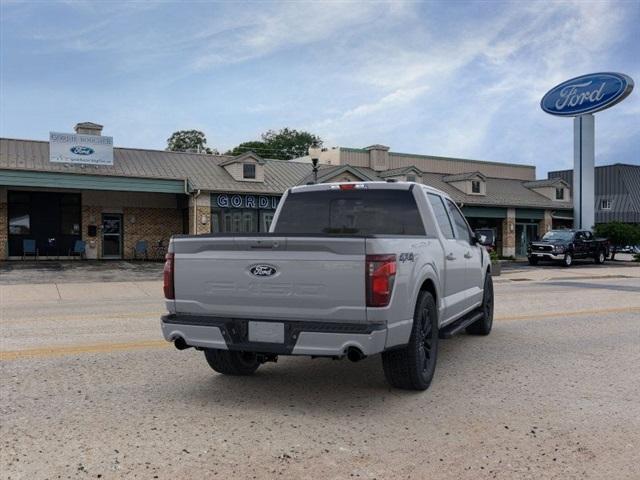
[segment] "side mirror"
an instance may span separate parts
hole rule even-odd
[[[479,244],[483,246],[488,246],[492,245],[492,243],[487,236],[480,232],[476,231],[474,233],[473,240],[474,238],[474,243]]]

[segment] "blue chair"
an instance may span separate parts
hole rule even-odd
[[[23,239],[23,249],[22,260],[25,260],[25,256],[31,255],[35,257],[36,262],[38,259],[39,250],[36,246],[36,241],[33,239]]]
[[[73,249],[69,249],[69,256],[71,257],[77,255],[79,256],[82,261],[83,256],[86,260],[86,244],[84,241],[80,240],[76,240]]]
[[[140,240],[136,242],[134,249],[134,259],[138,259],[138,255],[143,256],[144,260],[148,259],[148,242],[145,240]]]

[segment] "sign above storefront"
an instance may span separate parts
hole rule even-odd
[[[271,196],[240,194],[219,194],[217,195],[213,195],[214,199],[211,205],[221,208],[236,208],[259,209],[276,209],[280,197]]]
[[[566,81],[549,90],[541,100],[541,108],[547,113],[559,116],[577,116],[596,112],[610,107],[620,102],[630,94],[634,86],[634,81],[628,76],[620,73],[604,72],[580,76]]]
[[[96,165],[113,165],[113,137],[93,135],[50,132],[49,149],[49,161],[55,163],[85,164]]]

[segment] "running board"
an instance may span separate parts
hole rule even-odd
[[[454,335],[460,332],[467,327],[476,321],[482,318],[483,314],[483,311],[474,310],[466,315],[440,329],[439,334],[439,338],[444,339],[450,338]]]

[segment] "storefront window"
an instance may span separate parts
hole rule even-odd
[[[22,256],[24,240],[35,240],[37,248],[42,256],[58,256],[69,251],[81,235],[81,195],[74,193],[67,193],[40,191],[8,191],[9,232],[8,239],[10,256]]]
[[[274,196],[262,196],[239,194],[213,194],[211,198],[211,233],[247,233],[268,232],[272,221],[279,198]]]
[[[8,200],[9,200],[9,233],[15,235],[28,235],[30,232],[30,225],[31,221],[30,214],[30,198],[27,193],[17,192],[10,192]]]
[[[30,216],[28,212],[28,206],[21,206],[14,205],[10,214],[9,223],[9,234],[25,235],[30,233]]]

